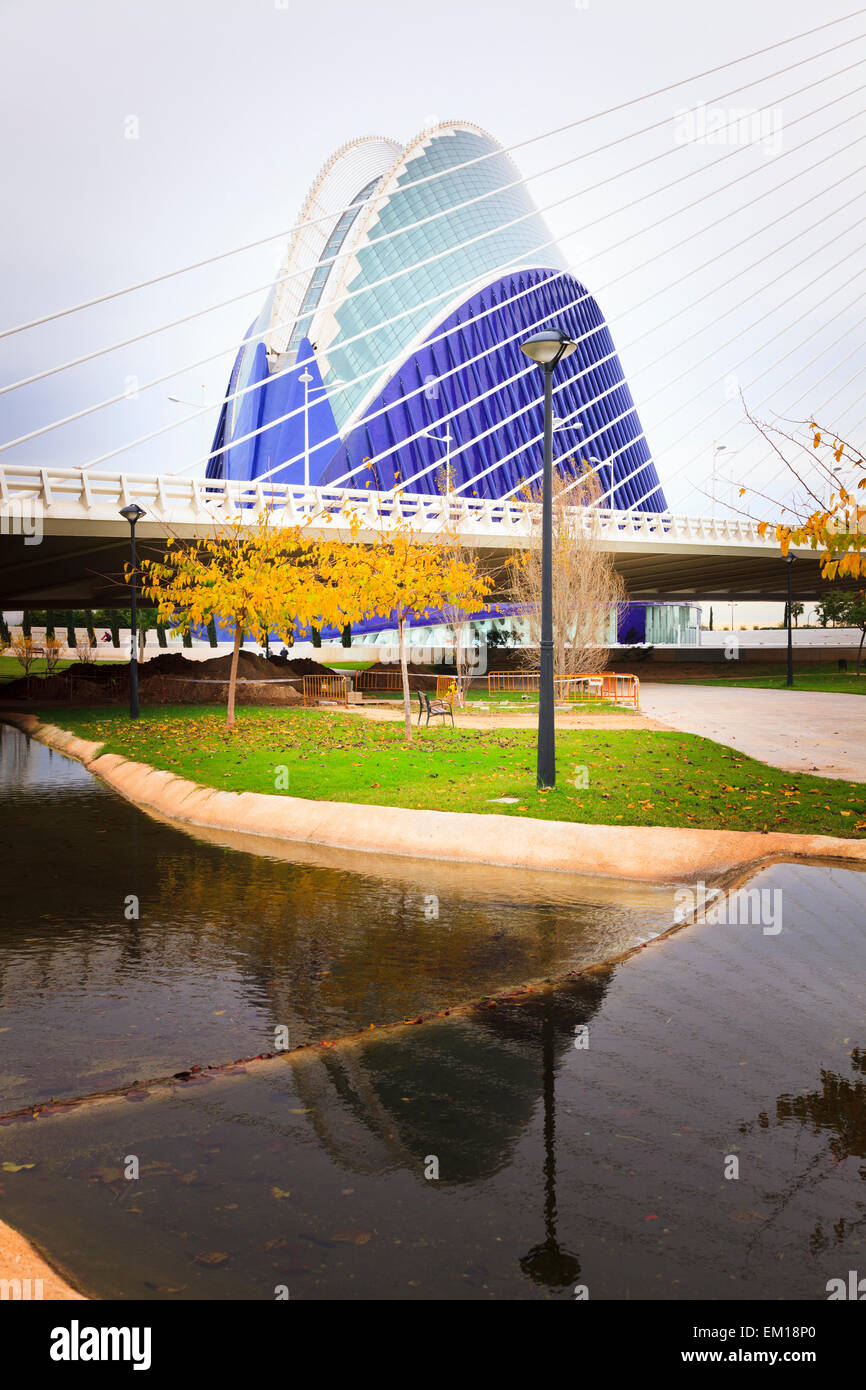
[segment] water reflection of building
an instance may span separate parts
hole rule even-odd
[[[148,817],[106,789],[80,766],[7,729],[0,744],[5,820],[2,840],[10,868],[4,890],[4,949],[0,956],[0,1004],[15,1020],[2,1042],[25,1084],[35,1047],[41,1052],[49,1092],[97,1090],[105,1076],[116,1081],[273,1050],[276,1026],[288,1026],[290,1046],[415,1016],[526,980],[555,974],[622,949],[660,924],[670,897],[601,885],[579,888],[566,876],[518,875],[512,880],[483,865],[473,870],[471,899],[465,892],[465,872],[448,865],[400,862],[386,875],[244,853],[209,843]],[[127,917],[123,908],[130,894],[139,899],[139,916]],[[438,899],[438,916],[424,912],[430,894]]]
[[[599,1009],[611,979],[612,971],[596,972],[581,981],[525,997],[526,1002],[500,1004],[386,1035],[292,1059],[296,1083],[319,1139],[345,1168],[361,1172],[379,1172],[400,1166],[424,1181],[424,1159],[430,1154],[438,1155],[442,1184],[471,1183],[490,1176],[509,1163],[513,1150],[544,1097],[544,1040],[549,1037],[553,1044],[548,1061],[554,1069],[574,1046],[576,1026],[588,1022]]]
[[[520,1269],[534,1284],[563,1289],[581,1276],[577,1255],[561,1247],[557,1234],[556,1149],[556,1068],[574,1046],[577,1026],[588,1023],[601,1005],[614,971],[596,972],[583,981],[475,1011],[470,1017],[451,1018],[328,1052],[293,1060],[295,1085],[307,1108],[318,1140],[344,1169],[372,1175],[400,1169],[424,1183],[431,1158],[438,1163],[437,1185],[478,1185],[512,1162],[515,1150],[542,1105],[542,1144],[539,1177],[539,1238],[520,1259]]]

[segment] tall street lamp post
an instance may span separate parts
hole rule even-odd
[[[544,450],[543,457],[541,619],[539,711],[537,755],[537,785],[540,789],[553,788],[555,784],[554,677],[553,662],[552,500],[553,374],[559,362],[574,351],[577,345],[561,329],[542,330],[521,344],[522,351],[544,369]]]
[[[308,489],[310,478],[309,420],[309,394],[310,384],[314,379],[310,371],[306,370],[300,377],[304,387],[304,487]]]
[[[130,603],[131,623],[130,646],[130,672],[129,681],[130,719],[135,720],[139,717],[138,670],[137,653],[137,587],[136,564],[135,529],[136,524],[146,513],[137,503],[132,503],[121,509],[120,514],[128,521],[130,528]]]
[[[714,441],[712,452],[712,479],[711,483],[712,491],[712,520],[715,521],[716,517],[717,489],[717,460],[719,453],[727,451],[727,446],[723,444],[719,444]]]

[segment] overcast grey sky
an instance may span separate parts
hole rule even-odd
[[[803,0],[729,0],[721,6],[635,0],[468,0],[302,3],[292,0],[2,0],[4,177],[2,184],[3,324],[16,323],[291,226],[317,169],[337,146],[361,134],[380,133],[405,141],[433,119],[472,120],[509,146],[844,15],[837,27],[516,153],[527,176],[580,154],[570,168],[529,184],[539,206],[569,196],[548,221],[607,315],[672,507],[704,512],[713,442],[727,443],[727,470],[779,492],[789,485],[742,417],[737,386],[757,411],[799,418],[825,410],[829,425],[863,435],[866,383],[862,382],[866,273],[864,244],[866,17],[853,3],[816,6]],[[235,306],[0,399],[5,439],[218,350],[219,360],[22,447],[13,456],[22,462],[79,464],[185,414],[167,395],[220,400],[234,352],[263,298],[261,290]],[[265,283],[276,273],[283,246],[272,244],[0,343],[0,380],[9,381]],[[747,146],[684,143],[682,108],[762,109],[767,138]],[[152,471],[181,467],[202,452],[198,423],[174,429],[157,444],[129,451],[107,466]],[[631,137],[605,154],[591,151],[621,134]],[[775,77],[782,67],[811,56],[813,61]],[[134,117],[139,138],[125,138]]]

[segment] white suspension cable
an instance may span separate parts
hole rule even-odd
[[[678,147],[673,147],[658,154],[639,162],[628,169],[609,176],[595,184],[559,199],[538,209],[533,208],[527,212],[467,239],[456,245],[435,253],[375,281],[371,281],[357,289],[321,302],[316,307],[316,312],[342,305],[348,301],[369,293],[406,275],[440,261],[465,249],[533,218],[539,218],[578,197],[583,197],[604,187],[620,178],[626,177],[655,163],[679,152]],[[109,346],[95,350],[0,387],[0,395],[38,382],[58,373],[87,363],[109,353],[131,345],[158,332],[181,325],[211,310],[199,311],[154,330],[148,330]],[[633,206],[671,188],[703,171],[698,169],[691,171],[656,190],[652,190],[628,206]],[[235,346],[236,349],[264,338],[280,327],[288,327],[288,321],[282,321],[247,337]],[[788,129],[849,95],[858,95],[856,90],[820,106],[788,123]],[[788,100],[828,81],[831,77],[823,77],[784,95],[780,100]],[[834,80],[866,62],[865,57],[831,75]],[[607,218],[600,217],[576,229],[573,235],[590,228]],[[715,162],[720,163],[747,148],[737,146]],[[206,360],[211,360],[232,348],[226,348]],[[545,245],[555,245],[558,239],[552,237]],[[199,363],[178,370],[177,375],[190,369]],[[249,291],[234,298],[241,299],[256,291]],[[298,362],[294,365],[305,365],[314,359],[305,359],[303,363]],[[714,100],[722,99],[733,93],[726,93]],[[791,66],[801,66],[800,62]],[[226,307],[219,304],[216,308]],[[269,287],[275,282],[269,282]]]
[[[401,440],[398,445],[393,446],[371,459],[360,465],[350,470],[333,481],[330,486],[334,487],[341,486],[358,473],[364,470],[368,465],[375,466],[389,456],[397,452],[408,444],[422,437],[425,432],[425,427]],[[504,379],[498,382],[491,388],[487,391],[473,397],[467,402],[441,417],[437,417],[437,424],[449,424],[454,421],[457,417],[479,401],[484,399],[490,395],[494,394],[504,386],[510,384],[521,376],[526,375],[526,370],[532,370],[532,367],[522,369],[512,377]],[[485,437],[499,428],[502,424],[507,423],[518,415],[524,413],[528,410],[533,408],[538,402],[531,402],[528,406],[524,407],[513,416],[506,417],[505,419],[500,421],[493,427],[487,430],[480,436],[476,436],[451,454],[452,459],[455,457],[471,444],[477,443],[479,439]],[[256,475],[256,481],[261,482],[266,480],[275,474],[303,458],[303,454],[299,454],[280,463],[273,468],[264,473]],[[581,379],[597,368],[600,363],[594,363],[589,366],[579,373],[574,374],[566,380],[573,381]],[[826,249],[826,246],[830,245],[844,235],[854,228],[847,228],[837,234],[826,243],[824,247],[819,248],[819,250]],[[607,325],[603,323],[587,334],[582,335],[582,338],[576,341],[582,341],[587,338],[592,336]],[[806,232],[812,231],[823,219],[819,218],[817,222],[813,224],[809,227],[801,230],[797,237],[790,239],[795,240]],[[771,287],[775,282],[789,272],[785,271],[779,276],[775,277],[766,285],[762,287],[762,291]],[[719,318],[723,318],[735,308],[741,307],[741,305],[734,305],[723,311]],[[504,341],[512,341],[518,336],[522,336],[527,330],[525,326],[518,334],[512,335],[512,338]],[[670,353],[666,353],[654,362],[647,365],[652,366],[657,365],[657,362],[662,360]],[[322,441],[321,447],[326,443],[333,442],[334,438],[340,437],[338,436]],[[480,476],[485,476],[487,472],[500,465],[493,465],[491,469],[487,470],[483,474],[475,475],[476,478]],[[855,195],[849,202],[856,201],[858,197],[863,196],[863,193]],[[637,342],[644,337],[648,336],[648,332],[632,341]],[[614,353],[608,355],[608,358],[604,358],[602,361],[608,360],[609,357],[618,355],[615,350]],[[683,307],[684,308],[677,313],[684,312],[686,308],[692,308],[691,304]],[[676,348],[668,351],[679,350],[683,345],[681,342]],[[616,386],[625,384],[624,376]],[[687,342],[692,340],[690,339],[696,335],[693,334],[683,341]],[[508,461],[514,454],[508,456],[500,462]],[[751,295],[741,302],[746,302],[755,296]],[[753,269],[755,265],[746,267],[746,271]],[[796,269],[801,262],[790,268],[791,270]],[[729,281],[717,288],[725,288]],[[463,368],[452,369],[455,371],[463,370]],[[784,300],[778,308],[788,301]],[[664,293],[664,289],[655,293]],[[754,264],[760,264],[760,259]],[[427,388],[417,388],[419,391]],[[706,332],[706,325],[702,331]],[[463,487],[468,486],[468,483],[463,485]],[[621,487],[621,482],[616,485]],[[461,491],[462,487],[456,490]],[[746,272],[737,272],[741,274]],[[652,299],[655,295],[649,297]],[[660,391],[654,394],[660,394]],[[730,277],[734,279],[738,277]],[[750,327],[756,326],[752,324]],[[450,376],[452,373],[448,373]],[[417,394],[417,392],[411,394]],[[646,465],[642,465],[644,468]],[[493,349],[487,350],[492,351]]]
[[[407,444],[420,437],[423,431],[418,431],[418,432],[401,440],[399,444],[370,460],[371,464],[376,464],[383,459],[389,454],[395,453]],[[510,416],[498,422],[492,429],[487,430],[480,436],[476,436],[451,454],[452,461],[454,457],[455,457],[471,444],[477,443],[479,439],[485,437],[489,434],[494,432],[504,424],[510,422],[515,416]],[[483,399],[484,395],[479,398],[475,398],[464,406],[442,417],[437,423],[449,424],[457,415],[461,413],[471,405],[474,404],[477,399]],[[646,370],[657,365],[661,361],[663,361],[665,357],[669,356],[671,351],[679,351],[685,343],[688,343],[691,339],[698,335],[692,334],[684,340],[684,342],[677,344],[676,349],[670,349],[659,358],[640,370]],[[574,374],[570,377],[566,378],[566,382],[573,382],[580,379],[596,369],[596,367],[601,363],[595,363],[578,373]],[[338,486],[344,483],[357,472],[359,472],[364,465],[362,465],[358,468],[353,469],[342,475],[333,482],[332,486]],[[492,471],[502,463],[508,461],[513,454],[507,456],[497,464],[493,465],[482,473],[474,475],[472,481],[476,481],[480,477],[486,476],[487,473]],[[823,250],[841,237],[845,235],[850,231],[853,230],[853,226],[845,229],[841,232],[838,233],[832,238],[822,247],[818,248],[819,250]],[[726,317],[728,313],[733,312],[734,309],[742,307],[742,303],[748,302],[755,295],[750,295],[738,305],[731,306],[725,310],[719,317],[722,318]],[[772,286],[779,279],[790,272],[786,271],[777,276],[766,285],[762,287],[761,293]],[[527,410],[536,407],[538,402],[532,402],[528,407],[524,407],[516,414],[522,414]],[[849,202],[855,202],[866,193],[864,189],[861,193],[855,194]],[[824,217],[818,219],[818,221],[808,228],[804,229],[807,232],[814,230],[814,227],[820,224]],[[667,385],[656,392],[649,399],[653,399],[663,391],[667,389]],[[648,332],[643,334],[637,339],[633,342],[638,342],[644,337],[648,336],[653,330],[648,330]],[[631,476],[630,474],[628,479],[620,480],[616,485],[621,488],[623,482],[628,481]],[[624,376],[617,385],[618,386],[626,384]],[[797,268],[799,264],[804,263],[802,261],[797,263],[789,269],[793,270]],[[790,240],[796,240],[804,234],[802,230],[796,237]],[[788,301],[784,300],[777,307],[781,307]],[[757,322],[760,322],[760,319],[756,320],[756,324],[750,325],[750,328],[756,326]],[[616,356],[619,355],[615,352],[608,356]],[[699,331],[704,332],[706,331],[706,326]],[[525,370],[517,375],[525,375]],[[483,394],[486,395],[492,394],[491,391]],[[287,463],[279,466],[281,467],[288,466]],[[724,288],[727,286],[724,285],[716,288]],[[748,267],[745,269],[749,270],[755,267]],[[788,299],[795,297],[793,293]],[[462,488],[454,490],[460,492]],[[795,294],[802,292],[796,290]],[[289,463],[296,461],[297,460],[290,460]],[[502,385],[508,384],[507,382],[503,382]],[[259,475],[260,478],[267,475]],[[685,307],[690,308],[693,306],[691,305]],[[810,259],[810,257],[805,257],[804,259]],[[646,467],[648,465],[642,465],[642,467]],[[680,375],[685,375],[688,373],[684,373]],[[462,486],[468,486],[468,483]],[[757,263],[756,264],[760,263],[760,259]],[[603,361],[609,359],[602,359]],[[272,471],[279,471],[276,469]],[[722,346],[728,346],[726,344]],[[592,402],[586,404],[592,404]],[[584,409],[587,407],[581,407]],[[693,368],[687,369],[692,370]]]
[[[625,485],[642,472],[646,470],[646,468],[650,466],[649,462],[643,462],[640,466],[624,477],[617,480],[613,488],[610,489],[601,496],[598,500],[600,502],[606,497],[612,495],[613,492],[617,490],[622,489]],[[475,475],[474,482],[478,477],[482,477],[492,472],[503,463],[508,461],[516,455],[514,454],[519,451],[513,451],[512,454],[507,456],[503,459],[492,465],[488,468],[484,470],[481,474]],[[660,483],[654,485],[649,492],[635,502],[630,504],[629,511],[637,507],[650,496],[652,495],[652,492],[656,490],[661,485]],[[753,356],[755,352],[763,350],[766,346],[782,333],[787,330],[782,329],[770,338],[769,340],[752,351],[748,356]],[[597,431],[595,435],[589,437],[593,438],[602,433],[607,429],[613,424],[619,421],[609,421]],[[538,470],[537,472],[527,479],[525,481],[530,483],[536,479],[541,475],[541,470]],[[562,385],[563,386],[567,384],[569,380],[573,380],[576,378],[565,378],[561,386],[554,388],[554,394],[556,394],[558,390],[562,389]],[[690,402],[695,399],[703,393],[703,391],[698,391],[691,399],[691,400],[685,403],[685,407],[692,403]],[[619,386],[626,384],[624,375],[616,385]],[[511,492],[505,495],[507,497],[511,496],[516,491],[520,488],[514,488]],[[705,419],[710,419],[716,412],[714,409]],[[533,442],[537,442],[538,439],[542,438],[541,433],[534,438]],[[847,257],[843,258],[843,261],[851,257],[849,256],[856,253],[853,250]],[[810,283],[814,283],[822,278],[822,275],[814,278],[816,279]],[[831,241],[826,245],[832,244],[832,242],[838,239],[838,236],[831,239]],[[683,469],[679,469],[673,476],[677,476]],[[580,447],[583,447],[584,443],[589,441],[583,441],[583,439],[580,443]],[[699,428],[701,424],[705,423],[705,421],[701,421],[697,427]],[[679,350],[679,344],[676,348],[671,350]],[[581,376],[586,374],[585,373],[575,374]],[[632,412],[630,411],[626,411],[625,414],[626,415]],[[719,317],[723,317],[726,315],[724,313]],[[667,482],[671,480],[667,479],[665,486],[667,486]],[[843,233],[838,235],[843,235],[847,233]],[[793,295],[788,297],[790,298],[794,297]],[[749,360],[747,358],[741,360]],[[636,411],[636,407],[632,408]],[[519,486],[523,486],[522,482]],[[684,434],[683,438],[687,437]],[[840,261],[837,265],[842,263]],[[779,389],[785,389],[784,388],[776,388]],[[661,393],[657,392],[656,395]],[[824,247],[819,249],[825,249]],[[624,418],[623,416],[618,418]],[[786,385],[790,383],[785,383]],[[669,416],[668,418],[673,418]]]
[[[700,428],[715,416],[721,407],[715,407],[694,426],[685,432],[668,447],[672,449],[692,435],[696,429]],[[781,387],[777,387],[759,404],[763,404],[780,390],[784,390],[803,370],[807,370],[827,349],[826,348],[817,354],[807,366],[794,373]],[[667,487],[674,478],[678,476],[695,461],[690,459],[667,476],[666,485]],[[768,344],[787,330],[783,328],[758,348],[749,353],[743,361],[748,360],[748,357],[754,356],[755,352],[763,350]],[[684,409],[704,393],[705,388],[695,393],[688,401],[684,403]],[[629,510],[640,506],[642,501],[646,500],[646,494],[631,504]],[[753,380],[760,380],[762,375],[766,375],[768,371],[773,370],[775,364],[772,365]],[[622,481],[629,481],[632,474]],[[841,337],[847,336],[849,329]],[[802,341],[798,346],[802,347]],[[717,378],[716,383],[721,379]]]
[[[125,451],[138,445],[149,441],[161,435],[199,418],[204,414],[208,413],[210,407],[207,407],[202,410],[198,410],[180,420],[175,420],[157,430],[130,442],[129,443],[96,458],[81,466],[87,468],[96,466]],[[17,438],[0,445],[0,451],[13,447],[53,428],[57,425],[67,423],[105,405],[115,403],[126,398],[123,393],[107,401],[85,409],[50,425],[42,427],[38,430]],[[436,296],[431,300],[425,301],[423,304],[414,306],[391,319],[387,320],[345,340],[341,345],[342,348],[376,331],[399,318],[406,317],[422,308],[426,307],[439,302],[446,297],[446,292]],[[783,158],[787,155],[794,153],[826,135],[831,133],[840,126],[847,123],[843,120],[826,131],[819,132],[800,145],[787,150],[777,158]],[[689,206],[695,206],[704,201],[718,192],[729,187],[745,178],[750,177],[758,170],[750,170],[730,181],[720,189],[711,190],[710,193],[703,195]],[[615,243],[615,247],[621,245],[655,226],[659,225],[673,216],[681,215],[681,209],[680,212],[666,214],[663,218],[659,219],[655,224],[650,224],[641,228],[637,233],[633,233],[622,239],[619,243]],[[235,399],[252,391],[261,389],[265,383],[258,381],[252,383],[246,387],[240,389],[226,397],[226,401]],[[314,359],[304,359],[304,363],[297,362],[279,372],[271,374],[267,381],[273,381],[282,376],[297,370],[298,367]],[[370,372],[366,373],[350,382],[340,384],[335,390],[343,391],[358,383],[366,377],[375,376],[377,369],[373,368]],[[165,374],[139,387],[139,390],[147,389],[151,386],[164,383],[177,374],[173,371]],[[181,471],[185,471],[200,464],[209,461],[211,453],[193,461]],[[207,358],[201,359],[196,363],[190,364],[190,367],[181,370],[189,370],[193,367],[202,365],[222,355],[222,353],[217,353]],[[266,429],[271,428],[273,424],[279,422],[271,421],[268,425],[262,426],[259,430],[251,432],[250,435],[241,437],[244,439],[252,437],[254,434],[262,432]],[[568,237],[572,236],[594,224],[590,223],[581,226],[566,234]],[[547,246],[555,243],[557,239],[553,238],[548,242],[542,243],[537,248],[536,246],[535,251],[543,249]],[[664,248],[656,257],[650,258],[650,262],[665,254],[669,254],[673,248]],[[734,209],[717,220],[721,221],[731,216],[735,215],[740,209]],[[797,119],[801,120],[826,108],[823,106]],[[505,262],[495,270],[500,271],[507,266],[513,266],[514,262]],[[279,417],[282,420],[287,419],[292,414],[300,413],[303,407],[299,407],[297,411],[293,412],[289,412],[288,416]],[[475,279],[464,282],[465,283],[457,288],[464,288],[471,284],[477,283]],[[752,202],[756,201],[774,190],[765,190],[764,193],[758,195]],[[848,95],[853,95],[853,93],[843,95],[835,100],[845,100]],[[575,269],[576,263],[572,263],[566,270]],[[609,284],[614,284],[625,276],[620,276]],[[453,329],[447,332],[459,331],[460,326],[458,325]],[[832,158],[835,154],[843,151],[835,151],[827,158]],[[402,357],[393,359],[398,365]],[[604,249],[608,251],[615,248],[612,246]],[[634,270],[623,273],[628,274],[634,273]],[[437,339],[430,339],[431,343],[437,341]],[[510,302],[509,299],[501,302],[504,303]],[[242,440],[235,440],[234,443],[238,443]],[[835,103],[831,102],[825,105],[831,105]],[[848,148],[850,146],[844,146],[843,150]],[[526,254],[534,254],[534,251]],[[673,182],[678,182],[682,180],[676,180]],[[625,210],[625,208],[618,210],[621,211]]]
[[[774,387],[772,391],[758,403],[758,407],[765,404],[780,391],[785,390],[787,386],[805,371],[810,369],[829,349],[824,347],[807,363],[802,367],[798,368],[781,386]],[[676,440],[669,447],[674,448],[692,435],[696,429],[699,429],[716,415],[721,406],[717,406]],[[758,352],[762,351],[776,338],[787,329],[782,329],[771,338],[751,351],[746,357],[741,359],[738,366]],[[689,459],[670,475],[668,482],[681,474],[685,468],[689,467],[697,460]],[[752,386],[770,371],[775,369],[775,364],[771,364],[755,377],[748,385]],[[852,331],[852,327],[848,327],[830,347],[835,346]],[[699,391],[684,405],[688,406],[701,395],[704,391]],[[802,347],[804,342],[809,340],[814,336],[810,334],[807,338],[801,341],[798,347]],[[643,499],[639,499],[633,506],[639,506]],[[716,378],[716,384],[723,378]],[[789,351],[785,356],[791,356]]]
[[[817,361],[841,342],[854,330],[860,328],[864,321],[862,317],[856,324],[847,328],[832,342],[826,345],[807,363],[798,369],[783,383],[781,387],[775,387],[763,400],[758,403],[758,406],[765,404],[774,396],[778,394],[779,390],[783,390],[806,371],[810,369],[814,364]],[[781,363],[803,347],[803,341],[798,343],[780,358],[775,361],[770,367],[766,368],[749,382],[749,387],[752,387],[772,370],[776,370]],[[837,287],[831,294],[820,302],[826,304],[831,298],[845,289],[855,280],[861,276],[866,268],[862,268],[857,271],[841,286]],[[846,306],[849,310],[859,303],[866,295],[866,290],[863,290],[859,295],[848,301]],[[836,371],[841,364],[837,364],[816,383],[809,389],[814,389],[826,379],[827,375],[831,375]],[[747,418],[745,417],[738,420],[732,427],[732,431],[735,431],[749,423]],[[688,436],[684,435],[674,442],[673,447],[680,443]],[[696,493],[702,490],[695,484],[692,488],[692,492]],[[765,455],[760,463],[765,462],[769,455]],[[679,476],[681,469],[671,476]],[[842,361],[847,361],[852,354],[850,354]]]
[[[785,470],[783,465],[776,472],[772,477],[762,484],[762,490],[773,486],[776,481],[781,477]],[[855,349],[850,353],[838,364],[827,373],[819,380],[824,381],[828,375],[832,375],[844,362],[849,360],[858,349]],[[768,461],[772,456],[772,451],[767,451],[756,466],[757,469]],[[866,389],[850,404],[849,409],[853,409],[866,395]],[[855,380],[860,373],[855,373],[843,386],[838,389],[843,390]],[[841,335],[839,339],[835,340],[834,344],[829,345],[830,347],[834,346],[851,332],[854,329],[850,329]],[[692,492],[698,493],[704,496],[710,496],[697,486],[693,486]],[[863,316],[854,327],[859,329],[866,321],[866,316]],[[824,410],[829,401],[833,399],[831,395],[819,408],[819,412]],[[769,396],[765,397],[763,401],[758,404],[765,404],[772,396],[778,393],[774,390]],[[801,375],[804,368],[788,380],[794,380],[797,375]],[[738,425],[746,423],[746,420],[737,421]],[[786,505],[783,501],[777,504],[784,507]],[[859,428],[861,421],[854,426],[855,429]],[[859,298],[864,298],[862,294]],[[837,390],[834,395],[839,393]],[[820,382],[815,384],[816,387]],[[830,350],[826,348],[824,351]],[[795,408],[793,406],[789,408]],[[686,494],[689,496],[692,494]]]
[[[813,252],[806,255],[762,286],[758,293],[762,294],[813,258]],[[805,234],[812,231],[826,219],[823,214],[818,220],[800,231],[773,251],[782,251],[797,241]],[[713,351],[721,352],[744,333],[748,333],[763,321],[764,315],[759,315],[746,329],[741,329]],[[646,400],[650,401],[674,386],[693,370],[693,365],[687,368],[678,376],[673,378]],[[817,249],[823,251],[856,228],[859,222],[854,222]],[[731,283],[730,279],[722,285],[710,290],[688,306],[690,310]],[[753,293],[748,295],[737,303],[728,307],[720,317],[724,317],[747,304],[756,297]],[[866,187],[855,194],[845,203],[841,204],[839,210],[842,210],[857,202],[866,195]],[[696,338],[702,336],[706,328],[699,328],[678,344],[680,349]],[[774,305],[774,312],[796,297],[801,291],[795,290],[786,298]],[[644,366],[641,370],[651,370],[669,354],[667,352]],[[650,335],[651,329],[632,342],[629,347]],[[664,425],[672,416],[668,415],[659,424]],[[858,246],[849,255],[861,250]],[[746,269],[751,270],[759,261]]]
[[[671,247],[666,247],[661,251],[644,261],[640,266],[632,268],[616,277],[612,280],[603,285],[600,292],[605,292],[639,269],[643,269],[662,257],[670,254],[680,246],[684,245],[692,240],[692,236],[687,236],[678,243]],[[364,417],[364,423],[379,417],[382,414],[396,408],[422,391],[427,389],[427,384],[400,397],[400,399],[387,405],[380,410]],[[670,285],[661,287],[636,305],[630,306],[626,313],[631,312],[643,307],[654,298],[661,294],[666,293],[689,275],[695,273],[705,267],[696,267],[694,271],[689,272],[675,281]],[[776,191],[780,185],[777,185],[776,188],[766,189],[749,202],[741,209],[733,209],[728,213],[717,219],[713,225],[719,225],[730,217],[740,213],[764,197]],[[639,233],[634,233],[624,238],[619,243],[613,243],[610,247],[605,248],[605,252],[612,250],[630,240],[636,235],[638,235],[649,230],[653,230],[671,216],[677,214],[666,214],[663,218],[659,219],[655,224],[647,224],[641,229]],[[531,290],[521,292],[517,295],[512,296],[501,302],[499,306],[495,306],[476,317],[475,321],[495,311],[499,307],[532,292]],[[402,350],[387,366],[385,371],[391,375],[397,369],[404,359],[405,354]],[[441,334],[436,337],[427,340],[425,344],[428,346],[441,340],[443,337],[448,336],[453,332],[462,330],[462,325],[457,325],[452,330],[447,330],[445,334]],[[254,437],[264,429],[271,428],[276,421],[249,433],[232,443],[240,443]],[[838,153],[844,152],[853,145],[860,142],[864,137],[856,137],[856,139],[840,150],[834,152],[827,158],[833,158]],[[458,373],[463,368],[457,367],[437,378],[437,381],[445,380],[448,376]],[[285,420],[302,412],[305,407],[299,407],[292,411],[287,414],[279,419]],[[820,132],[819,135],[811,137],[800,146],[795,148],[801,149],[826,133],[831,132]],[[748,171],[744,174],[739,176],[723,188],[730,187],[732,183],[739,182],[742,178],[751,176],[754,171]],[[267,477],[278,471],[287,464],[282,464],[277,466],[268,472],[257,476],[262,477]],[[334,435],[322,441],[319,447],[323,447],[327,443],[333,442],[340,439],[340,435]],[[203,460],[197,460],[178,471],[184,472],[193,467]],[[635,343],[641,341],[641,338],[646,335],[641,335],[641,337],[626,345],[623,351],[627,351]],[[700,202],[704,201],[706,197],[712,195],[704,195],[689,206],[689,210]],[[804,174],[809,172],[819,164],[828,162],[826,159],[822,161],[817,161],[815,165],[810,166],[808,170],[804,171]],[[726,248],[722,255],[723,255],[745,243],[741,242],[731,247]],[[576,267],[576,262],[566,267],[566,273]],[[576,303],[582,302],[587,298],[593,297],[587,293]],[[246,390],[257,389],[259,383],[255,383],[252,387],[245,388]],[[824,190],[824,193],[831,191],[838,185],[834,184],[828,189]],[[561,278],[563,272],[562,272],[551,278]],[[837,124],[840,126],[847,123],[845,120]],[[563,306],[563,308],[573,307],[573,304]],[[505,341],[512,341],[517,335],[513,335],[513,337]],[[476,358],[470,359],[470,362],[478,360],[477,356]],[[271,380],[275,379],[278,374],[274,374]],[[767,230],[767,226],[759,230]],[[772,221],[768,226],[773,226]],[[785,216],[790,215],[790,213],[782,215]],[[575,233],[569,233],[568,237]],[[488,355],[485,353],[478,356]],[[799,209],[793,209],[790,211],[795,211]],[[288,462],[293,462],[297,460],[291,460]],[[795,151],[788,151],[789,154]],[[754,267],[747,267],[748,270]],[[296,368],[289,368],[290,371]],[[839,127],[834,127],[830,129],[835,129]],[[775,221],[783,220],[780,218]],[[227,444],[226,448],[231,447]],[[191,419],[195,417],[187,417]],[[492,351],[492,348],[487,351]]]
[[[842,391],[848,388],[862,373],[857,371],[840,387],[829,397],[823,402],[816,413],[821,413],[827,409],[831,401]],[[846,362],[859,351],[859,347],[855,347],[852,351],[847,354],[845,358],[816,382],[810,389],[815,390],[820,386],[827,377],[832,375]],[[766,488],[772,487],[785,471],[784,466],[782,466],[762,486]],[[853,409],[866,394],[865,390],[851,403],[848,409]],[[763,457],[758,466],[764,463],[773,456],[769,450]],[[863,316],[853,328],[860,329],[866,320],[866,316]],[[848,336],[848,333],[854,329],[849,329],[842,337]],[[796,375],[803,374],[799,371]],[[776,395],[775,390],[771,395]],[[837,342],[842,340],[840,338]],[[786,505],[782,503],[779,505]],[[829,345],[834,346],[835,344]]]
[[[706,70],[577,120],[555,129],[435,172],[401,186],[397,191],[402,192],[497,157],[508,156],[518,150],[578,128],[590,122],[616,113],[727,69],[863,15],[866,10],[862,8]],[[273,241],[287,237],[307,228],[329,222],[356,206],[360,208],[376,204],[385,195],[374,192],[370,197],[357,204],[353,202],[325,216],[303,220],[281,231],[133,284],[0,331],[0,339],[69,315],[217,262]],[[771,78],[775,74],[755,79],[746,85],[753,85]]]

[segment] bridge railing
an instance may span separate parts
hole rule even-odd
[[[220,524],[235,516],[253,524],[262,512],[272,508],[276,522],[287,525],[307,523],[337,532],[355,515],[364,531],[386,531],[391,525],[406,522],[421,533],[435,534],[451,521],[463,535],[512,543],[538,535],[538,506],[513,499],[502,500],[416,494],[398,490],[388,493],[254,481],[191,478],[167,474],[152,475],[0,463],[0,525],[5,534],[14,528],[16,508],[37,504],[44,516],[64,520],[95,520],[121,525],[117,511],[135,500],[148,512],[142,523]],[[745,543],[777,551],[774,535],[759,536],[756,523],[745,519],[718,519],[600,508],[581,512],[582,523],[602,541],[685,541],[691,543]]]

